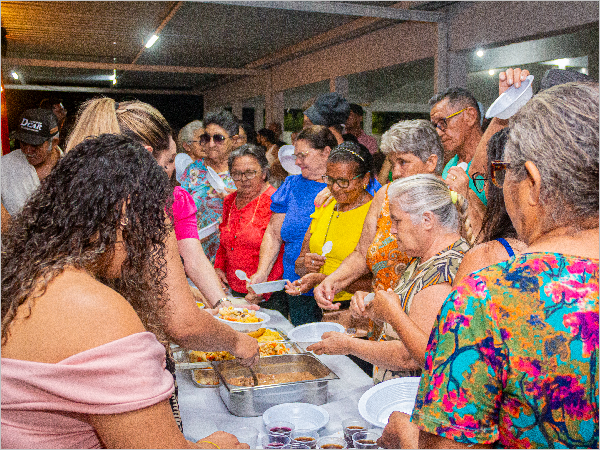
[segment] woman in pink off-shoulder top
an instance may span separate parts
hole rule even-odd
[[[170,229],[164,215],[170,208],[172,189],[164,172],[141,145],[123,136],[107,134],[85,141],[73,148],[57,165],[3,235],[2,296],[1,447],[7,448],[248,448],[231,435],[219,431],[196,443],[187,441],[179,430],[169,404],[174,380],[165,367],[164,333],[159,322],[168,301],[165,266],[167,253],[165,241]]]

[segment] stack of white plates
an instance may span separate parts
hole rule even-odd
[[[362,417],[374,426],[383,428],[387,425],[389,417],[393,411],[398,411],[411,415],[415,402],[419,387],[420,377],[403,377],[386,381],[378,384],[371,388],[363,394],[358,403],[359,411]]]

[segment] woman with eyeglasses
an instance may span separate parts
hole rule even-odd
[[[233,151],[228,160],[229,172],[235,183],[237,190],[224,198],[223,219],[220,225],[220,244],[215,261],[215,269],[222,282],[230,287],[233,295],[237,297],[245,297],[248,293],[246,282],[239,279],[235,273],[237,269],[244,271],[248,276],[255,273],[258,268],[260,248],[265,231],[272,215],[271,207],[271,198],[276,189],[268,183],[269,171],[267,158],[261,148],[252,144],[245,144]],[[279,310],[286,317],[288,313],[287,303],[282,300],[282,291],[271,294],[263,294],[268,301],[261,303],[261,307]],[[284,251],[280,251],[267,281],[280,280],[283,273],[282,257]]]
[[[296,296],[307,292],[319,284],[340,265],[343,260],[354,251],[362,233],[363,225],[373,197],[366,189],[371,179],[373,157],[366,147],[349,141],[336,146],[331,152],[327,160],[326,174],[322,177],[335,199],[326,206],[317,208],[311,216],[312,222],[305,235],[300,254],[295,263],[296,274],[303,277],[287,285],[286,291],[289,295]],[[353,283],[344,290],[337,293],[333,301],[339,304],[341,309],[349,309],[351,296],[357,290],[370,290],[371,274],[367,274]],[[323,246],[330,241],[333,246],[326,256],[322,256]]]
[[[466,448],[475,445],[514,448],[589,448],[599,446],[598,378],[599,218],[599,152],[599,83],[589,83],[567,83],[539,92],[510,119],[504,161],[492,163],[492,181],[503,190],[506,209],[519,237],[528,247],[522,254],[480,270],[462,279],[444,302],[429,339],[426,360],[412,420],[421,429],[419,445],[423,448]]]
[[[233,115],[225,110],[217,112],[208,113],[204,120],[204,132],[200,137],[200,141],[206,152],[204,159],[200,159],[189,165],[181,177],[180,183],[182,187],[192,195],[197,209],[197,224],[199,230],[220,221],[223,213],[223,198],[235,188],[235,184],[228,171],[228,158],[234,147],[236,137],[239,131],[239,124]],[[202,239],[202,244],[205,254],[213,264],[219,245],[219,232],[217,231]],[[216,191],[210,182],[209,168],[213,170],[224,183],[226,191],[223,195]]]
[[[296,164],[301,168],[302,173],[298,175],[288,176],[272,197],[271,209],[273,213],[261,244],[259,264],[256,273],[251,276],[251,284],[266,281],[278,256],[282,243],[284,244],[283,265],[284,271],[283,278],[293,282],[300,278],[295,269],[295,263],[299,255],[305,235],[311,223],[311,215],[315,209],[314,201],[316,196],[326,185],[322,178],[326,173],[326,162],[331,151],[337,144],[336,138],[326,126],[314,125],[306,128],[300,132],[295,143]],[[296,326],[306,323],[320,321],[323,316],[310,291],[300,296],[285,295],[289,308],[290,321]],[[260,301],[260,298],[249,295],[246,300]],[[373,189],[369,186],[371,195]]]
[[[470,250],[464,257],[454,280],[454,284],[458,283],[463,277],[480,269],[501,262],[521,253],[526,248],[526,244],[519,240],[517,233],[505,208],[503,190],[496,186],[491,180],[492,166],[497,165],[497,161],[502,161],[504,156],[504,147],[508,137],[508,129],[504,128],[492,136],[488,142],[487,150],[488,156],[488,177],[480,173],[473,174],[472,179],[477,190],[485,191],[488,202],[483,220],[482,228],[476,239],[477,245]]]

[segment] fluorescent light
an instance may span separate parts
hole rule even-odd
[[[153,35],[146,44],[145,47],[148,48],[152,47],[157,40],[158,40],[158,36],[157,35]]]
[[[495,72],[495,71],[494,69],[490,69],[488,72],[490,76],[494,76]]]
[[[14,71],[12,71],[11,74],[14,79],[17,80],[19,79],[19,75]]]
[[[484,51],[482,49],[478,49],[480,50],[477,50],[476,55],[481,58],[482,57],[484,56]]]

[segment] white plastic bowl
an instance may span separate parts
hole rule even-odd
[[[296,430],[302,429],[303,430],[317,431],[326,426],[329,421],[329,414],[324,408],[308,403],[284,403],[274,406],[266,410],[263,414],[263,420],[267,429],[270,422],[282,421],[291,422]]]
[[[301,173],[300,167],[296,165],[296,160],[293,155],[295,150],[295,146],[287,144],[279,148],[278,157],[280,162],[283,168],[291,175],[296,175]]]
[[[486,116],[489,119],[495,117],[505,120],[509,118],[517,112],[533,95],[532,84],[534,77],[533,75],[529,75],[521,84],[518,89],[513,86],[509,87],[504,93],[497,98],[487,111]]]
[[[248,332],[255,331],[264,326],[270,320],[270,316],[267,314],[259,311],[255,311],[255,316],[263,320],[259,322],[250,323],[236,322],[222,319],[216,315],[215,318],[221,322],[225,323],[232,327],[234,330],[242,332]],[[234,308],[238,311],[243,311],[244,308]]]
[[[290,280],[285,279],[279,280],[268,282],[254,284],[250,286],[256,294],[262,294],[274,292],[279,291],[285,289],[286,283]]]
[[[296,327],[288,333],[288,336],[292,341],[306,343],[311,343],[320,342],[322,334],[326,332],[333,331],[344,333],[345,329],[342,325],[334,322],[313,322]]]
[[[366,391],[361,397],[358,404],[359,413],[363,418],[376,427],[384,428],[388,424],[388,419],[392,412],[398,411],[411,415],[413,410],[420,383],[420,377],[403,377],[389,380],[378,384]]]

